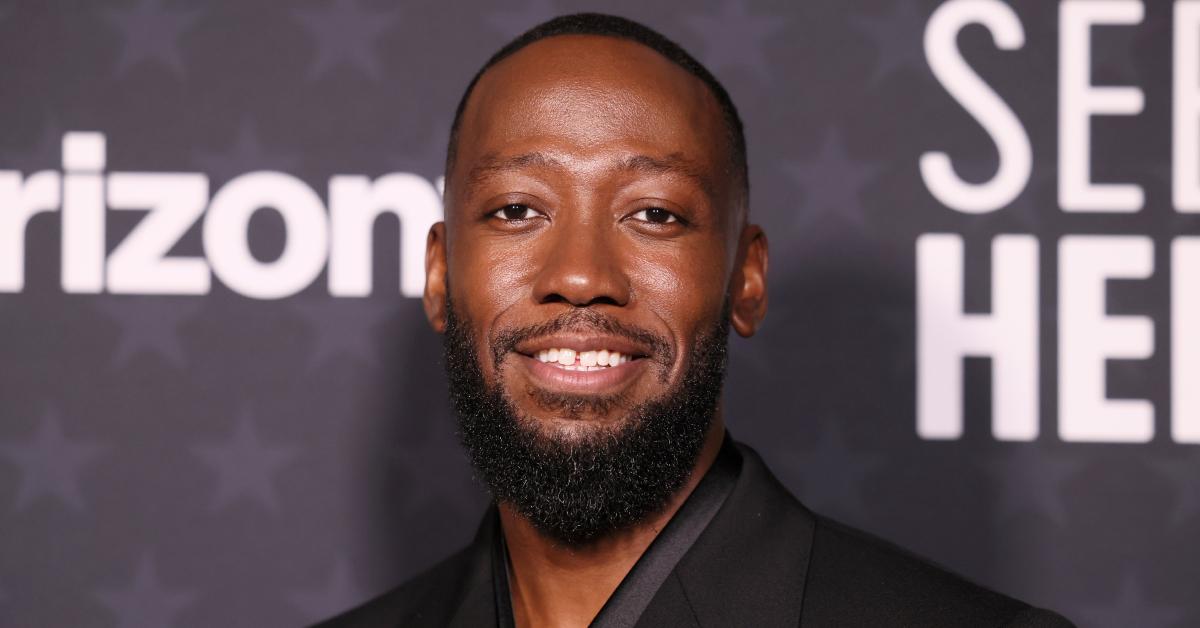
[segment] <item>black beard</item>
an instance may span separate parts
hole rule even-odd
[[[456,316],[454,306],[448,302],[444,347],[451,402],[458,416],[459,436],[477,473],[497,501],[509,505],[545,535],[563,544],[581,546],[660,512],[691,475],[719,402],[727,359],[728,305],[717,324],[697,339],[680,384],[662,396],[631,408],[629,415],[609,426],[573,431],[569,435],[541,430],[536,419],[520,415],[499,382],[489,387],[484,380],[470,326]],[[633,337],[656,348],[655,359],[672,354],[666,341],[644,331],[630,328],[591,310],[575,310],[550,323],[500,334],[488,347],[497,371],[508,350],[521,340],[563,329],[589,329]],[[569,418],[586,409],[604,413],[622,398],[560,395],[534,391],[537,404]]]

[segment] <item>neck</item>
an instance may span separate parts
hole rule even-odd
[[[583,547],[566,546],[541,534],[528,520],[503,503],[498,508],[510,560],[510,592],[516,626],[588,626],[643,553],[692,492],[716,459],[726,431],[719,411],[710,426],[696,464],[683,488],[674,495],[664,509],[630,527],[598,539]]]

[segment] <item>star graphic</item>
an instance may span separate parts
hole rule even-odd
[[[242,118],[232,143],[227,150],[219,152],[198,150],[193,159],[197,166],[209,175],[212,182],[223,182],[247,172],[267,169],[287,172],[293,170],[299,163],[299,158],[296,154],[265,149],[260,140],[255,123],[250,118]]]
[[[119,340],[112,358],[112,364],[117,367],[125,366],[135,357],[144,352],[158,357],[163,361],[181,369],[186,368],[187,360],[183,346],[180,340],[179,328],[195,315],[200,310],[200,301],[195,298],[155,296],[150,297],[132,296],[104,296],[93,299],[96,308],[120,327]]]
[[[718,74],[723,70],[729,71],[729,77],[741,70],[748,71],[763,82],[768,82],[771,77],[766,45],[771,36],[783,29],[782,19],[776,16],[750,15],[746,0],[724,0],[718,13],[709,15],[693,15],[684,17],[684,22],[699,38],[697,44],[704,51],[700,56],[707,67]]]
[[[1005,519],[1023,512],[1034,512],[1048,518],[1058,525],[1066,527],[1068,516],[1059,492],[1060,487],[1067,478],[1081,469],[1082,464],[1076,460],[1063,458],[1061,452],[1046,452],[1029,443],[1012,444],[1006,446],[1010,453],[979,463],[992,479],[998,493],[997,514]]]
[[[210,508],[215,511],[222,510],[241,498],[257,503],[273,513],[278,511],[278,502],[272,476],[296,457],[300,449],[291,445],[269,445],[260,441],[256,431],[253,414],[248,410],[242,410],[233,433],[224,443],[193,446],[192,451],[217,474],[218,486]]]
[[[364,11],[357,0],[334,0],[323,8],[315,9],[295,9],[293,14],[310,34],[316,45],[316,56],[310,68],[310,79],[315,79],[343,65],[348,65],[375,81],[382,79],[382,71],[378,57],[372,49],[381,35],[398,20],[399,11],[395,9],[383,11]]]
[[[131,69],[146,62],[163,64],[178,76],[182,76],[185,70],[177,40],[199,17],[200,11],[193,9],[166,9],[161,0],[140,0],[135,6],[127,8],[108,8],[103,11],[104,18],[120,31],[123,41],[122,51],[117,64],[116,75],[121,76]]]
[[[856,15],[851,18],[854,25],[872,41],[878,52],[875,69],[869,81],[874,84],[902,68],[913,70],[920,76],[928,75],[923,44],[923,38],[928,15],[920,10],[914,0],[898,0],[892,4],[888,13],[883,15]]]
[[[1193,450],[1185,457],[1180,459],[1158,458],[1151,461],[1152,465],[1173,484],[1177,487],[1177,499],[1170,517],[1169,524],[1174,525],[1181,524],[1191,517],[1200,514],[1200,451]]]
[[[796,228],[801,231],[809,232],[814,224],[827,215],[831,215],[835,219],[846,221],[859,228],[865,227],[866,223],[860,196],[863,189],[881,169],[880,165],[852,159],[848,154],[838,129],[832,129],[827,133],[823,143],[816,156],[804,161],[794,161],[781,165],[785,172],[800,188],[803,196],[803,210],[797,213]]]
[[[430,123],[422,126],[429,130],[423,146],[410,149],[392,155],[386,162],[395,166],[396,171],[421,174],[430,180],[435,181],[444,174],[449,136],[449,132],[451,124],[449,118],[440,118]]]
[[[450,517],[457,521],[472,520],[482,511],[483,497],[480,488],[469,475],[457,473],[430,474],[429,470],[444,465],[447,460],[463,459],[464,452],[451,431],[447,430],[432,430],[423,438],[407,439],[393,447],[386,460],[395,468],[395,477],[404,479],[404,497],[408,512],[428,512],[443,507],[448,509]]]
[[[197,597],[195,593],[190,591],[169,589],[160,582],[152,555],[146,554],[139,561],[132,581],[125,589],[103,590],[96,593],[96,597],[116,615],[118,626],[122,628],[169,628],[174,622],[177,615],[185,608],[192,604]]]
[[[487,13],[485,20],[490,28],[506,38],[514,38],[529,29],[559,14],[552,0],[527,0],[519,9],[507,8],[500,10],[494,10]]]
[[[1129,628],[1135,626],[1139,628],[1166,628],[1174,625],[1183,615],[1183,609],[1173,606],[1158,604],[1148,600],[1142,587],[1136,576],[1129,572],[1123,577],[1117,596],[1108,604],[1080,607],[1075,614],[1082,620],[1081,625],[1097,628]]]
[[[314,344],[307,361],[307,368],[310,372],[338,356],[349,356],[371,366],[380,365],[382,344],[375,334],[380,326],[397,317],[400,304],[398,300],[350,299],[325,299],[293,300],[292,307],[304,320]]]
[[[793,456],[784,460],[783,465],[790,477],[797,478],[802,490],[797,491],[806,505],[824,514],[861,521],[866,517],[866,505],[861,495],[860,486],[864,478],[883,463],[883,455],[854,450],[844,439],[836,419],[831,418],[825,422],[825,426],[814,446],[810,449],[795,452]]]
[[[23,510],[36,499],[44,496],[54,499],[76,511],[85,511],[85,505],[79,486],[79,476],[83,468],[108,449],[108,445],[87,441],[70,441],[64,436],[56,410],[50,409],[45,412],[32,438],[20,441],[9,439],[0,442],[0,458],[5,459],[18,468],[21,478],[16,497],[16,510]]]
[[[43,125],[37,141],[32,147],[24,150],[16,150],[10,149],[0,150],[0,169],[14,169],[27,173],[31,173],[43,170],[58,170],[61,166],[61,151],[64,129],[55,118],[50,117]]]
[[[349,563],[342,555],[335,559],[331,570],[323,584],[317,587],[296,591],[288,594],[289,603],[302,614],[307,621],[313,622],[328,618],[356,605],[371,596],[353,580]]]

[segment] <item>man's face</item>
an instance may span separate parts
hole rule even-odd
[[[468,326],[485,383],[502,390],[520,415],[535,421],[538,431],[561,441],[618,428],[633,410],[678,388],[700,339],[718,325],[728,296],[739,332],[738,301],[743,296],[745,245],[740,190],[731,170],[725,130],[718,105],[702,82],[648,48],[611,37],[559,36],[536,42],[488,70],[478,83],[461,120],[456,158],[448,180],[444,237],[431,251],[432,282],[447,286],[458,316]],[[446,295],[433,288],[431,315],[435,327],[444,328]]]

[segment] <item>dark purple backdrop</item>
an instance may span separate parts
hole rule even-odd
[[[732,341],[733,359],[725,396],[729,424],[809,506],[916,550],[986,585],[1060,611],[1084,626],[1200,626],[1200,450],[1171,436],[1170,244],[1178,236],[1200,234],[1200,217],[1174,211],[1171,201],[1172,3],[1148,1],[1141,24],[1093,28],[1092,81],[1144,90],[1143,113],[1093,122],[1093,178],[1138,183],[1145,189],[1145,209],[1132,214],[1064,213],[1057,200],[1059,19],[1056,2],[1014,1],[1025,45],[1000,51],[983,26],[968,26],[957,38],[967,62],[1012,108],[1032,142],[1033,172],[1027,188],[996,212],[972,215],[946,207],[931,194],[917,168],[922,153],[947,150],[965,178],[990,179],[999,163],[993,141],[932,74],[921,41],[936,0],[790,1],[442,3],[430,1],[0,2],[0,171],[0,239],[19,208],[15,189],[40,171],[64,172],[61,147],[65,132],[101,132],[106,140],[106,172],[205,173],[211,197],[239,175],[268,169],[297,177],[328,207],[330,177],[411,172],[436,185],[453,107],[474,70],[507,39],[553,14],[599,8],[642,20],[691,49],[727,86],[747,122],[754,218],[771,236],[770,313],[760,336]],[[440,363],[440,341],[426,326],[419,300],[400,294],[401,221],[386,214],[373,231],[373,291],[369,297],[333,297],[323,270],[306,288],[278,300],[249,297],[216,276],[201,295],[81,293],[63,289],[63,212],[50,210],[27,221],[22,287],[0,291],[0,624],[7,626],[295,626],[332,614],[399,583],[469,540],[485,501],[455,440]],[[924,233],[958,233],[964,243],[967,311],[989,312],[993,236],[1031,233],[1038,249],[1040,431],[1032,441],[1001,441],[992,435],[991,370],[986,359],[965,360],[963,437],[926,441],[917,434],[916,241]],[[1156,272],[1148,279],[1109,282],[1108,312],[1152,318],[1156,351],[1147,359],[1110,361],[1106,369],[1108,396],[1149,399],[1156,409],[1153,439],[1143,443],[1075,443],[1058,435],[1058,240],[1066,234],[1146,235],[1153,241]],[[281,255],[288,236],[279,213],[259,210],[248,223],[249,248],[264,265]],[[108,210],[105,243],[111,253],[138,224],[143,212]],[[170,250],[171,256],[208,259],[201,217]]]

